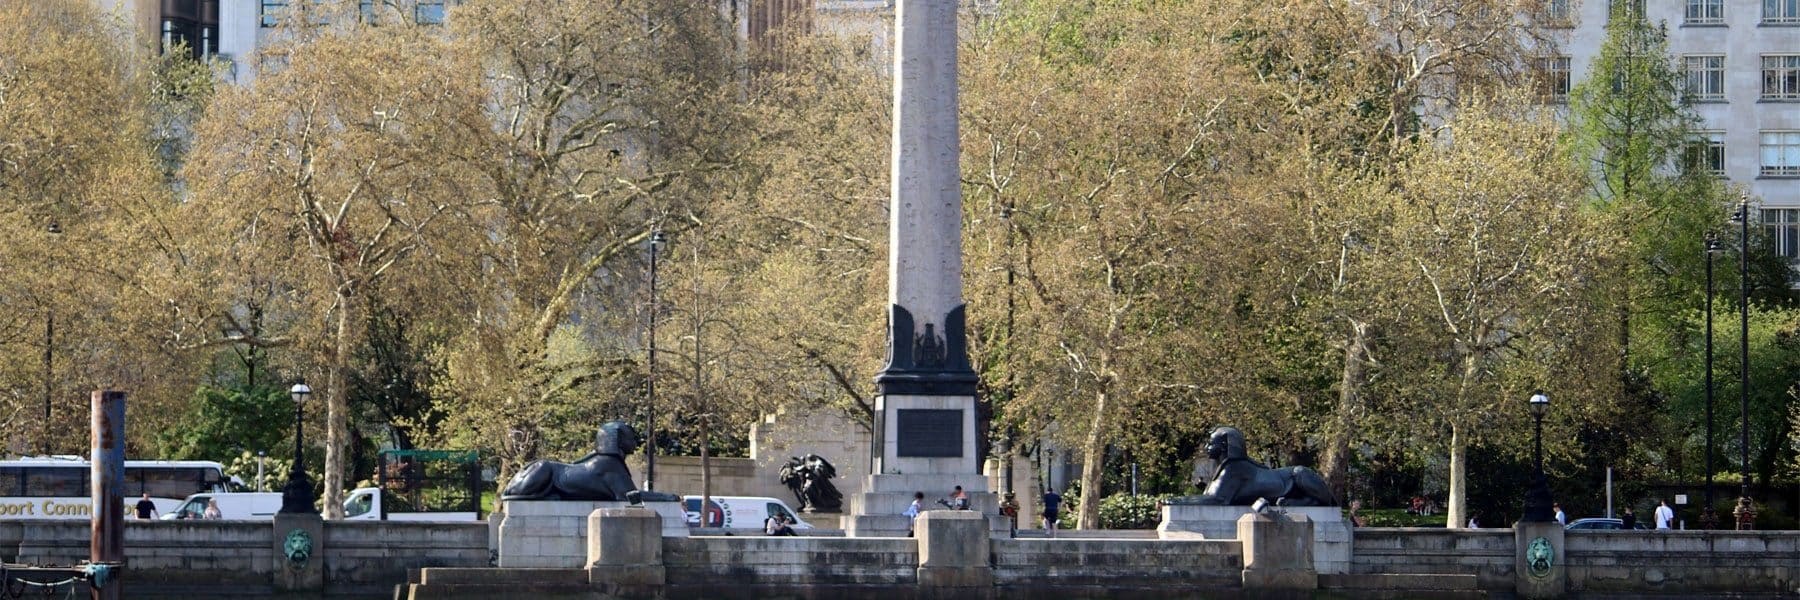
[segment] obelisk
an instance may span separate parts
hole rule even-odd
[[[895,16],[890,231],[888,348],[886,365],[876,378],[878,388],[872,473],[864,492],[852,497],[852,514],[844,526],[852,536],[905,535],[908,522],[902,514],[916,492],[925,492],[930,508],[960,485],[969,495],[973,509],[996,514],[997,502],[979,471],[975,398],[977,378],[968,360],[961,278],[961,213],[958,120],[957,51],[957,0],[899,0]]]

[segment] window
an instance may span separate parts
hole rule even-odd
[[[1716,176],[1725,176],[1725,154],[1724,131],[1697,131],[1690,147],[1689,164],[1705,170]]]
[[[1800,257],[1800,209],[1762,209],[1760,213],[1762,222],[1775,251],[1780,256],[1791,258]]]
[[[89,479],[89,469],[77,467],[57,467],[55,468],[34,468],[25,470],[25,484],[24,497],[81,497],[90,496],[88,487]]]
[[[1552,56],[1548,57],[1537,57],[1534,61],[1537,72],[1540,96],[1547,102],[1566,102],[1571,88],[1571,58],[1567,56]]]
[[[1762,98],[1766,100],[1793,100],[1800,99],[1800,54],[1773,54],[1762,56]]]
[[[1760,135],[1760,176],[1800,176],[1800,131],[1762,131]]]
[[[415,21],[420,24],[442,24],[445,18],[446,6],[446,0],[419,0],[415,7]]]
[[[1645,14],[1645,0],[1609,0],[1609,18],[1642,18]]]
[[[1791,24],[1800,23],[1800,0],[1764,0],[1763,16],[1762,23]]]
[[[1570,4],[1571,0],[1548,0],[1546,7],[1546,15],[1548,19],[1558,26],[1567,26],[1571,21],[1571,9]]]
[[[1683,57],[1686,76],[1686,91],[1690,99],[1696,101],[1724,101],[1725,56],[1721,55],[1688,55]]]
[[[266,28],[278,26],[286,15],[288,4],[287,0],[262,0],[259,13],[261,26]]]
[[[1723,11],[1725,6],[1723,0],[1686,0],[1686,7],[1684,17],[1684,25],[1720,25],[1724,23]]]

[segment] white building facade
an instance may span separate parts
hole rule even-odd
[[[1760,204],[1763,225],[1771,231],[1776,248],[1784,256],[1800,259],[1800,0],[1639,0],[1625,9],[1642,11],[1651,23],[1663,25],[1668,33],[1668,47],[1677,67],[1687,72],[1689,98],[1701,121],[1698,134],[1708,144],[1707,160],[1715,172],[1733,184],[1748,189],[1754,203]],[[1567,68],[1574,82],[1587,77],[1605,39],[1609,13],[1619,0],[1549,0],[1551,12],[1567,11],[1569,26],[1547,32],[1558,42],[1560,55],[1544,61],[1555,68]],[[1558,82],[1565,92],[1568,83]]]

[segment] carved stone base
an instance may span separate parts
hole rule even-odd
[[[562,568],[581,568],[587,566],[588,517],[596,510],[604,508],[623,508],[631,506],[623,502],[565,501],[506,501],[504,507],[505,515],[499,526],[498,567]],[[650,502],[643,506],[656,512],[661,518],[661,534],[665,537],[687,537],[689,532],[680,504],[672,502]]]
[[[1238,534],[1237,523],[1239,518],[1253,512],[1248,506],[1174,505],[1164,505],[1162,509],[1162,522],[1157,529],[1159,539],[1236,539]],[[1312,523],[1315,567],[1318,574],[1344,574],[1349,572],[1354,533],[1349,523],[1344,519],[1340,507],[1288,507],[1283,509],[1289,514],[1306,516]]]
[[[904,514],[911,503],[915,492],[923,492],[926,498],[920,503],[924,511],[949,510],[937,501],[949,498],[954,486],[961,485],[970,501],[970,511],[988,516],[990,537],[1011,538],[1010,520],[999,514],[999,496],[987,490],[986,477],[970,475],[966,479],[944,475],[870,475],[864,488],[869,491],[850,496],[850,514],[841,517],[841,526],[848,537],[907,537],[910,521]]]

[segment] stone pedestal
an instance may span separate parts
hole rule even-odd
[[[503,508],[505,514],[499,526],[498,563],[499,567],[556,568],[584,568],[587,564],[588,517],[596,510],[610,508],[619,509],[631,506],[624,502],[560,501],[506,501]],[[680,504],[675,502],[648,502],[642,508],[659,515],[661,522],[661,536],[684,537],[690,535]]]
[[[1162,521],[1157,530],[1159,539],[1238,539],[1238,519],[1252,512],[1249,506],[1164,505],[1162,509]],[[1353,547],[1353,530],[1338,507],[1284,507],[1287,515],[1304,516],[1311,523],[1312,529],[1314,567],[1319,574],[1347,574],[1349,570]]]
[[[994,584],[987,519],[983,515],[970,511],[932,511],[920,515],[915,525],[918,549],[917,581],[922,588],[953,589],[967,590],[971,594],[991,592]]]
[[[274,588],[279,591],[290,592],[322,590],[324,585],[324,548],[323,521],[319,513],[276,513],[273,519],[274,539]]]
[[[1314,528],[1310,518],[1299,514],[1252,514],[1241,515],[1236,524],[1237,536],[1242,545],[1243,568],[1242,575],[1243,587],[1247,590],[1313,590],[1318,588],[1318,572],[1315,568],[1314,555]]]
[[[1515,565],[1514,573],[1515,591],[1520,598],[1531,599],[1563,598],[1567,592],[1567,570],[1565,562],[1565,527],[1555,521],[1535,522],[1520,521],[1514,524],[1515,536]]]
[[[924,512],[955,512],[981,515],[986,519],[990,536],[1006,538],[1011,536],[1010,520],[999,514],[999,494],[987,491],[987,478],[977,475],[963,477],[951,475],[889,475],[867,475],[863,493],[852,495],[849,502],[850,514],[841,517],[840,525],[849,537],[907,537],[910,523],[904,513],[910,505],[916,492],[923,492],[926,498],[920,503]],[[970,501],[970,511],[952,511],[938,503],[939,498],[948,500],[956,485],[961,485]]]
[[[638,507],[623,508],[606,508],[593,511],[588,518],[587,555],[590,583],[603,586],[663,586],[666,576],[662,555],[662,517],[650,509]]]

